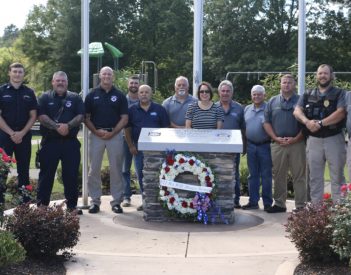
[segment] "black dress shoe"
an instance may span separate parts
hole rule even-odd
[[[266,211],[271,208],[271,205],[264,205],[264,211]]]
[[[119,204],[116,205],[115,204],[112,208],[112,211],[115,213],[123,213],[123,210]]]
[[[100,207],[98,205],[94,204],[90,206],[88,212],[92,214],[98,213],[100,211]]]
[[[258,204],[254,204],[248,203],[247,204],[242,206],[242,209],[245,210],[252,210],[259,209],[259,208]]]
[[[234,203],[234,208],[237,209],[241,209],[241,207],[242,207],[240,203]]]
[[[274,205],[265,212],[270,213],[281,213],[286,212],[287,209],[283,207],[280,207],[276,205]]]
[[[68,212],[72,212],[77,214],[78,215],[82,215],[83,213],[83,212],[80,208],[74,207],[72,208],[68,208],[68,210],[67,208]]]

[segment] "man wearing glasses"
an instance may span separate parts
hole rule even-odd
[[[273,166],[274,194],[274,205],[265,211],[272,213],[286,212],[287,184],[287,179],[288,171],[290,171],[293,179],[293,184],[295,195],[295,211],[303,208],[306,201],[306,181],[305,177],[306,163],[306,158],[304,137],[302,133],[302,125],[296,119],[293,114],[294,108],[298,101],[299,97],[295,92],[296,83],[292,75],[286,74],[281,77],[280,87],[281,86],[280,94],[271,98],[268,103],[265,110],[264,128],[267,133],[272,139],[271,150]]]

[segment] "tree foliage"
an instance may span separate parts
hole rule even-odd
[[[210,82],[215,86],[231,71],[286,71],[288,67],[297,62],[297,38],[298,0],[205,0],[204,5],[204,52],[203,79]],[[153,61],[157,64],[158,74],[158,87],[163,97],[173,93],[174,79],[179,75],[186,75],[192,83],[193,21],[193,0],[102,0],[90,2],[90,42],[109,42],[125,54],[119,61],[119,68],[130,70],[136,72],[140,71],[142,61]],[[77,53],[81,46],[81,0],[48,0],[47,6],[35,6],[28,16],[25,26],[19,33],[15,26],[8,27],[0,45],[11,49],[14,39],[25,56],[30,73],[29,81],[40,90],[49,89],[52,73],[57,70],[67,71],[70,81],[70,89],[80,91],[80,70],[81,60]],[[347,71],[350,66],[350,57],[351,53],[349,49],[351,25],[348,12],[337,7],[331,9],[326,0],[307,2],[307,71],[314,71],[320,63],[329,63],[338,71]],[[250,88],[261,81],[265,75],[259,73],[254,77],[247,75],[235,75],[231,79],[234,83],[236,97],[240,101],[248,100]],[[102,65],[113,66],[113,59],[107,50],[102,59]],[[90,57],[90,72],[94,74],[97,70],[97,60]],[[149,83],[154,87],[152,67],[147,67]],[[348,79],[344,76],[340,76],[344,80]],[[7,53],[5,57],[11,59]]]

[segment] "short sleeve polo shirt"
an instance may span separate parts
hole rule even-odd
[[[37,100],[34,91],[25,85],[22,84],[17,90],[9,83],[0,86],[0,105],[1,115],[4,120],[9,127],[16,131],[22,130],[28,121],[30,117],[30,111],[38,109]]]
[[[47,115],[51,119],[58,123],[67,123],[71,120],[78,115],[84,115],[84,105],[82,100],[80,96],[76,93],[68,91],[64,96],[59,96],[53,91],[48,91],[43,94],[39,99],[39,115]],[[71,138],[77,135],[80,127],[76,127],[71,129],[69,135]],[[48,133],[49,129],[47,129],[41,125],[41,131],[44,136]],[[56,136],[60,136],[58,132]]]
[[[132,127],[132,139],[134,144],[137,145],[140,133],[142,128],[166,128],[170,126],[169,118],[165,109],[161,105],[151,102],[150,108],[146,111],[141,107],[139,103],[132,105],[129,109],[129,118],[128,127]]]
[[[125,95],[114,87],[108,92],[104,90],[99,86],[91,91],[86,97],[85,102],[85,110],[86,114],[90,114],[90,119],[96,128],[114,128],[120,120],[122,115],[128,115],[128,103]]]

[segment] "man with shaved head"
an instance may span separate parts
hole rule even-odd
[[[86,117],[84,122],[90,131],[89,140],[89,151],[90,167],[88,177],[88,189],[91,200],[91,205],[88,212],[92,214],[100,212],[101,197],[102,193],[101,186],[101,168],[103,156],[106,148],[109,161],[110,173],[110,189],[112,197],[111,206],[114,213],[124,213],[120,205],[123,199],[124,185],[124,179],[122,173],[122,169],[124,157],[123,142],[123,128],[128,124],[128,103],[124,94],[113,85],[114,73],[112,69],[106,66],[101,69],[99,74],[100,84],[89,93],[85,100]]]

